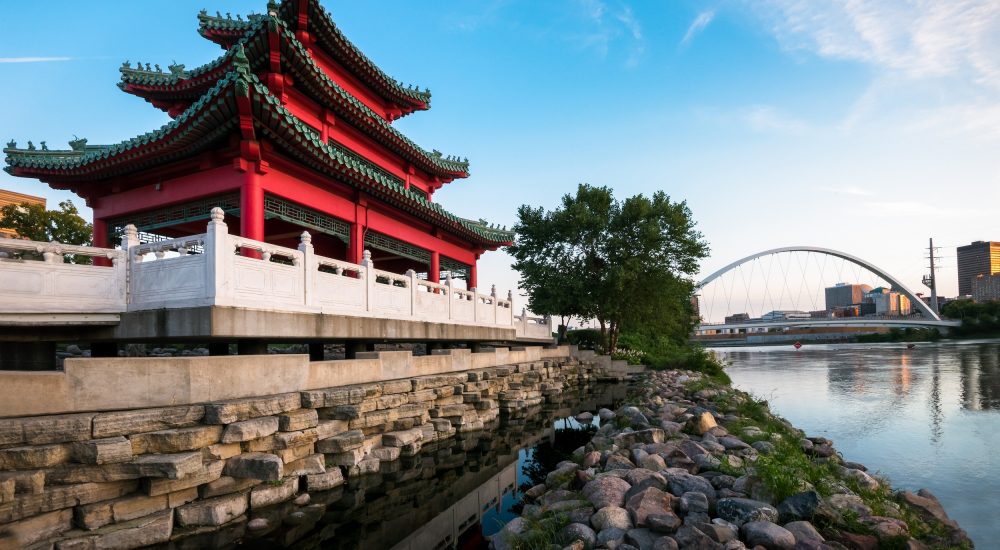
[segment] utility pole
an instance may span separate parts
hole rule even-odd
[[[922,281],[924,285],[929,287],[931,291],[930,307],[935,313],[939,313],[938,300],[936,286],[935,248],[933,245],[933,238],[929,238],[929,251],[930,271],[929,275],[925,275]]]

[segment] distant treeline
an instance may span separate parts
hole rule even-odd
[[[957,300],[945,304],[941,311],[942,316],[952,319],[961,320],[961,326],[952,330],[952,335],[960,337],[987,336],[995,336],[1000,334],[1000,302],[996,301],[981,303],[976,303],[970,300]]]

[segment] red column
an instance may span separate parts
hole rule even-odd
[[[440,253],[436,251],[432,251],[430,257],[430,262],[428,276],[428,280],[435,283],[440,283]]]
[[[107,224],[105,220],[95,217],[93,224],[93,247],[109,248],[108,236],[107,231]],[[111,266],[112,264],[109,258],[95,257],[92,263],[97,266]],[[110,248],[115,248],[112,244]]]
[[[241,189],[240,233],[243,237],[259,241],[265,241],[264,228],[264,194],[260,179],[261,175],[252,170],[248,170],[244,175],[244,180]],[[242,255],[250,257],[260,257],[256,251],[242,250]]]
[[[350,224],[350,229],[348,255],[346,261],[357,264],[360,264],[362,260],[364,247],[363,236],[364,229],[367,224],[367,210],[365,204],[355,204],[355,221]]]
[[[350,229],[348,253],[347,261],[356,264],[360,264],[363,256],[363,228],[361,223],[354,222],[350,224]]]
[[[477,283],[477,260],[474,260],[470,267],[469,274],[468,286],[471,290],[471,288],[478,288]]]

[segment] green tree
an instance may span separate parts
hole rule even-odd
[[[67,244],[88,246],[92,244],[93,227],[82,218],[72,201],[59,202],[59,210],[47,210],[40,204],[5,205],[0,210],[0,228],[11,228],[21,237],[29,240],[45,242],[54,241]],[[89,262],[89,258],[82,256],[68,259],[80,263]]]
[[[686,340],[692,321],[690,299],[694,286],[690,278],[698,270],[698,261],[707,255],[708,248],[697,230],[685,202],[674,202],[662,191],[649,196],[637,195],[622,202],[616,201],[610,188],[581,184],[574,195],[564,195],[560,207],[550,212],[526,206],[520,207],[516,242],[508,249],[515,259],[513,267],[521,273],[521,284],[528,292],[530,305],[535,312],[598,320],[608,353],[615,353],[622,329],[640,331],[677,340]]]

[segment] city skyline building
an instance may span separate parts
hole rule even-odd
[[[1000,273],[994,274],[981,274],[972,278],[971,283],[971,292],[972,300],[977,303],[984,303],[986,302],[1000,300]]]
[[[825,306],[827,311],[861,304],[866,293],[870,292],[873,288],[869,285],[863,284],[851,284],[842,282],[830,287],[825,287]]]
[[[972,296],[973,279],[979,275],[991,275],[1000,272],[1000,242],[994,241],[975,241],[967,245],[957,247],[957,262],[958,296]]]
[[[47,202],[45,198],[6,190],[0,188],[0,208],[12,204],[39,204],[44,208]],[[18,238],[17,233],[13,229],[0,228],[0,238]]]

